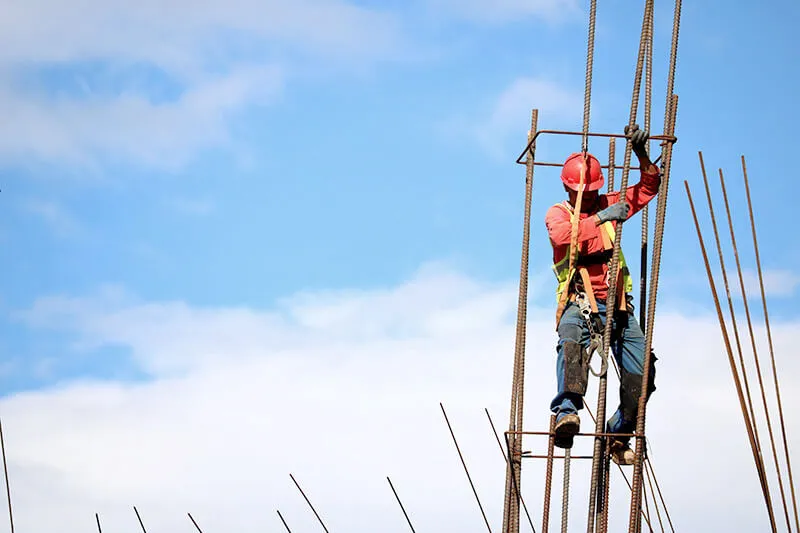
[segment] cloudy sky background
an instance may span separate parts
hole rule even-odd
[[[98,511],[106,531],[137,532],[135,504],[150,531],[193,531],[185,512],[191,511],[205,531],[280,531],[279,508],[294,531],[321,530],[288,475],[294,473],[332,531],[407,531],[407,527],[386,480],[390,475],[418,530],[486,530],[438,406],[445,404],[493,528],[499,530],[502,516],[504,465],[484,412],[487,407],[500,431],[507,426],[525,172],[513,162],[524,146],[532,107],[540,108],[540,128],[581,129],[588,2],[570,0],[484,1],[231,0],[227,2],[1,2],[0,29],[0,162],[0,241],[5,250],[0,329],[3,421],[18,531],[91,531]],[[800,247],[791,229],[795,213],[780,202],[795,187],[793,124],[800,118],[792,100],[799,88],[793,23],[800,7],[785,0],[768,10],[753,4],[726,11],[709,1],[684,5],[676,91],[680,102],[655,337],[659,384],[647,414],[652,458],[677,530],[765,531],[766,516],[682,182],[690,181],[698,208],[705,205],[697,151],[702,150],[718,198],[717,167],[725,170],[748,288],[757,289],[739,156],[747,155],[791,449],[800,447],[799,365],[791,356],[800,316],[796,309]],[[537,169],[533,213],[525,426],[544,430],[554,386],[553,280],[543,214],[563,196],[556,169]],[[599,2],[591,127],[596,131],[621,131],[627,121],[643,2]],[[653,132],[662,130],[672,4],[657,3]],[[584,527],[589,462],[573,465],[571,524]],[[523,491],[540,527],[541,464],[526,462]],[[765,382],[771,382],[759,299],[754,291],[750,302]],[[611,526],[626,524],[628,509],[623,480],[615,472]],[[581,146],[577,140],[542,142],[537,156],[558,162]],[[625,250],[638,272],[639,217],[624,233]],[[708,215],[701,209],[707,247],[715,255]],[[544,450],[544,441],[529,438],[524,449]],[[746,328],[741,327],[745,356],[751,358]],[[590,150],[606,155],[608,145],[591,143]]]

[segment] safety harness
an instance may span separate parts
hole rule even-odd
[[[605,374],[608,364],[606,352],[603,346],[603,326],[588,271],[586,265],[607,263],[610,267],[616,234],[612,222],[606,222],[602,225],[605,231],[600,232],[603,243],[604,251],[575,260],[574,265],[570,268],[569,261],[572,251],[572,244],[568,245],[566,255],[552,267],[558,281],[556,299],[559,304],[556,319],[558,326],[567,299],[577,304],[590,332],[590,341],[587,351],[590,358],[596,349],[601,355],[601,369],[596,373],[589,364],[589,369],[593,375],[599,377]],[[625,294],[631,292],[633,288],[632,279],[623,254],[620,249],[619,257],[617,309],[627,310]],[[574,210],[567,201],[556,205],[574,216]],[[609,281],[607,273],[606,282],[608,286]],[[580,254],[577,250],[576,257]]]

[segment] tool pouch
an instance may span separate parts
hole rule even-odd
[[[564,391],[584,396],[588,383],[589,361],[589,355],[581,344],[571,341],[565,341],[563,345],[564,377]]]

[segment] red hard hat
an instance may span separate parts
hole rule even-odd
[[[562,166],[561,179],[566,186],[572,190],[577,191],[580,181],[581,169],[583,165],[584,153],[572,153]],[[588,168],[584,177],[584,191],[590,191],[598,190],[603,186],[604,180],[599,161],[592,154],[586,154],[586,161]]]

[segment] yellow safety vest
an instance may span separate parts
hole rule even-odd
[[[567,245],[567,252],[563,259],[553,265],[552,268],[559,283],[556,292],[556,301],[559,302],[562,292],[566,290],[576,271],[574,267],[571,271],[569,268],[569,259],[571,251],[571,245]],[[633,282],[623,254],[620,247],[619,258],[619,271],[622,272],[625,293],[630,293],[633,289]],[[606,249],[613,249],[613,244],[615,240],[615,231],[613,226],[609,220],[602,225],[610,240],[611,245],[606,247]],[[563,203],[557,205],[572,214],[572,209]]]

